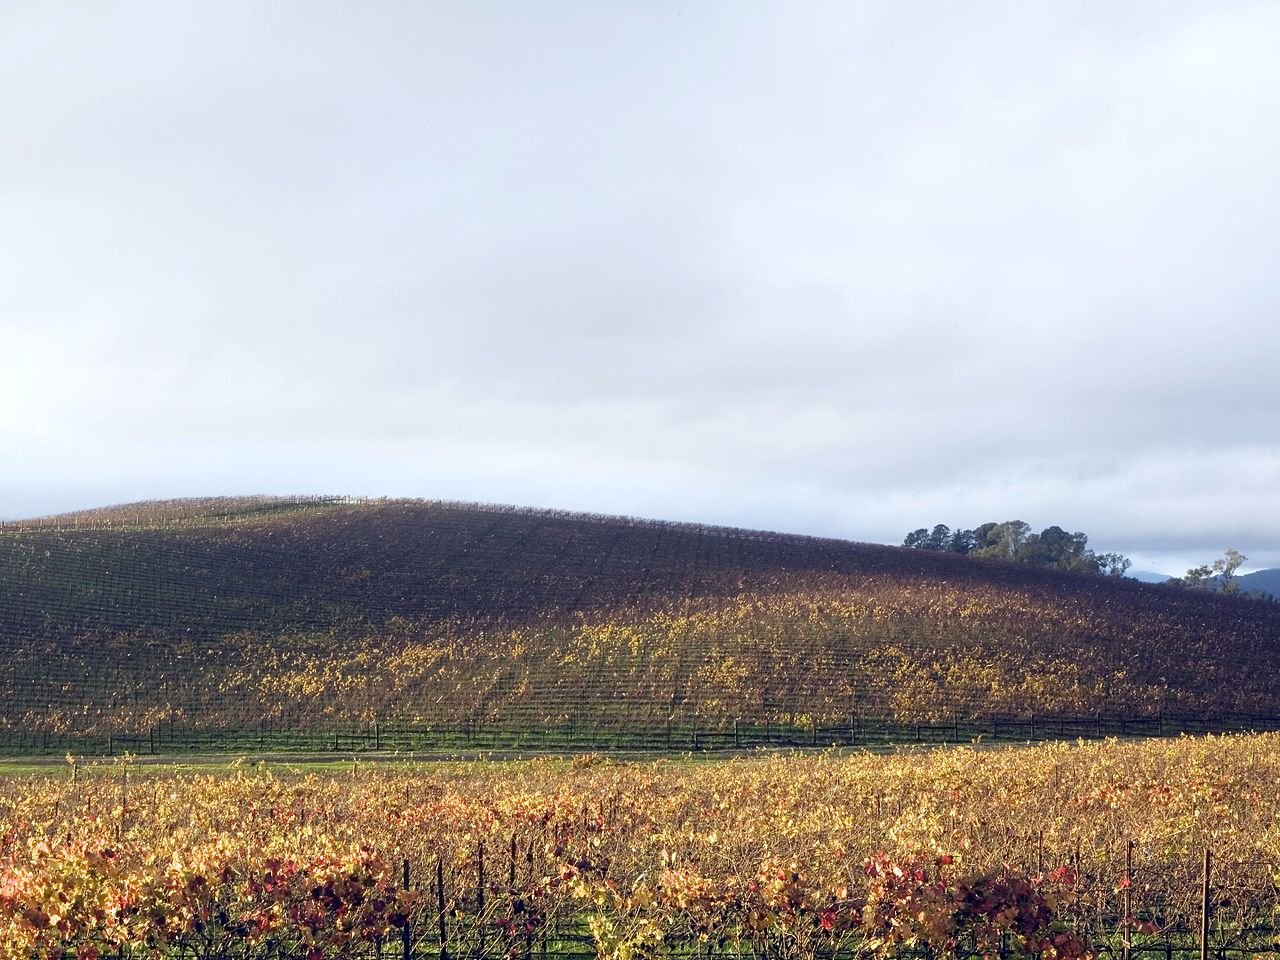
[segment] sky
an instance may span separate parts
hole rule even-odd
[[[141,499],[251,493],[339,493],[491,501],[898,542],[914,527],[1012,519],[1088,532],[1091,545],[1173,574],[1238,547],[1255,567],[1280,566],[1280,270],[1280,5],[1270,2],[741,2],[340,3],[239,0],[106,4],[9,0],[0,7],[0,511],[7,519]]]

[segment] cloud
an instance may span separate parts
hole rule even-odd
[[[1273,501],[1279,450],[1275,250],[1280,209],[1278,103],[1280,15],[1270,4],[1140,5],[1123,9],[820,3],[801,12],[773,7],[381,6],[376,13],[302,4],[139,4],[111,13],[19,4],[0,13],[0,110],[21,149],[0,153],[0,324],[7,364],[0,386],[0,442],[14,464],[0,483],[0,514],[15,515],[148,496],[286,489],[507,500],[893,541],[918,524],[1012,518],[1085,530],[1108,548],[1180,559],[1233,546],[1271,558],[1280,538]]]

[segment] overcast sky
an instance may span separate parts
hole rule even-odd
[[[6,2],[0,21],[0,517],[18,517],[137,499],[234,493],[346,493],[492,501],[731,524],[895,543],[917,526],[1018,518],[1090,533],[1091,545],[1173,573],[1237,546],[1258,566],[1280,566],[1280,56],[1280,5],[1273,2],[606,3]]]

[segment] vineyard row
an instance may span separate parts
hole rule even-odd
[[[1030,716],[982,720],[955,719],[945,723],[902,723],[889,719],[852,716],[841,725],[752,722],[712,725],[685,722],[607,726],[572,715],[563,726],[511,728],[480,723],[422,726],[379,721],[360,727],[324,723],[290,730],[264,723],[256,728],[200,727],[163,720],[142,730],[127,730],[99,735],[61,734],[41,728],[0,733],[0,756],[57,755],[103,756],[254,752],[277,753],[441,753],[496,751],[615,750],[649,753],[740,751],[761,748],[876,747],[898,745],[956,745],[975,742],[1020,743],[1280,731],[1280,717],[1243,715],[1220,717]]]

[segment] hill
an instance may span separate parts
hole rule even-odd
[[[618,729],[645,724],[850,724],[869,717],[940,723],[1029,715],[1216,716],[1280,712],[1280,605],[885,546],[745,530],[480,505],[411,501],[244,498],[140,504],[2,525],[0,537],[0,728],[13,736],[99,735],[151,729],[348,730],[375,722],[513,730]]]
[[[1280,598],[1280,569],[1272,568],[1238,576],[1237,581],[1241,592]]]
[[[1153,571],[1141,570],[1130,570],[1125,575],[1129,578],[1145,583],[1152,584],[1159,584],[1171,579],[1170,575]]]

